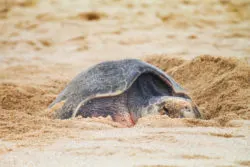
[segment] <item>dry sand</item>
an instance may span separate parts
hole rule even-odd
[[[199,0],[132,1],[106,0],[101,1],[37,0],[0,1],[0,166],[177,166],[250,166],[250,34],[250,1],[244,0],[235,1]],[[109,118],[77,118],[70,120],[52,120],[53,111],[46,108],[71,79],[78,73],[92,65],[105,60],[125,59],[123,58],[139,58],[157,66],[165,71],[184,87],[190,94],[201,110],[205,120],[185,119],[170,119],[165,116],[150,116],[140,119],[134,128],[124,128],[119,124],[114,122]]]

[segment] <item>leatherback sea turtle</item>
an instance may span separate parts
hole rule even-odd
[[[52,107],[63,100],[65,102],[61,108],[57,110],[55,116],[60,119],[65,119],[78,116],[86,117],[111,116],[113,120],[127,126],[131,126],[135,124],[139,118],[148,114],[165,114],[172,118],[200,118],[201,115],[197,107],[183,88],[172,79],[172,78],[156,67],[142,61],[135,59],[124,59],[126,60],[112,61],[107,61],[96,65],[82,72],[73,79],[52,103],[49,107]]]

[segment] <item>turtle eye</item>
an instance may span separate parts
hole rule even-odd
[[[187,112],[190,112],[190,110],[187,106],[183,107],[185,108]]]
[[[163,108],[165,112],[166,115],[169,115],[169,113],[168,109],[164,106]]]

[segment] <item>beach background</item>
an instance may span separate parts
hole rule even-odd
[[[0,0],[0,166],[141,166],[250,166],[250,44],[250,0],[244,0],[143,0],[83,0]],[[54,109],[47,108],[69,81],[80,72],[97,63],[108,60],[117,60],[126,58],[138,58],[150,63],[164,70],[187,90],[202,112],[204,120],[188,119],[170,119],[166,116],[149,116],[139,119],[138,123],[133,128],[124,128],[118,123],[113,122],[110,117],[104,118],[76,118],[68,120],[57,120],[52,118]]]

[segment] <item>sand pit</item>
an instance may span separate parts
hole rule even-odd
[[[179,120],[181,119],[172,120],[168,118],[155,116],[147,118],[142,118],[137,126],[149,125],[153,121],[152,127],[163,127],[184,126],[230,126],[230,120],[250,119],[250,84],[249,80],[250,76],[250,68],[248,64],[242,60],[209,56],[200,56],[192,60],[186,60],[178,58],[173,58],[166,56],[150,56],[144,60],[160,68],[165,71],[188,90],[190,94],[201,110],[204,120],[188,119]],[[55,109],[47,110],[48,105],[52,102],[60,91],[66,86],[66,82],[59,82],[52,82],[48,85],[42,86],[27,86],[5,83],[1,84],[0,94],[1,108],[3,112],[1,112],[1,138],[11,139],[22,138],[21,136],[41,137],[39,132],[51,133],[55,132],[59,129],[67,128],[74,125],[69,125],[77,123],[71,120],[62,121],[53,119],[53,113]],[[109,118],[105,121],[100,118],[92,121],[111,125],[111,127],[123,127],[114,122]],[[96,129],[87,125],[92,119],[82,119],[82,125],[86,124],[85,128]]]

